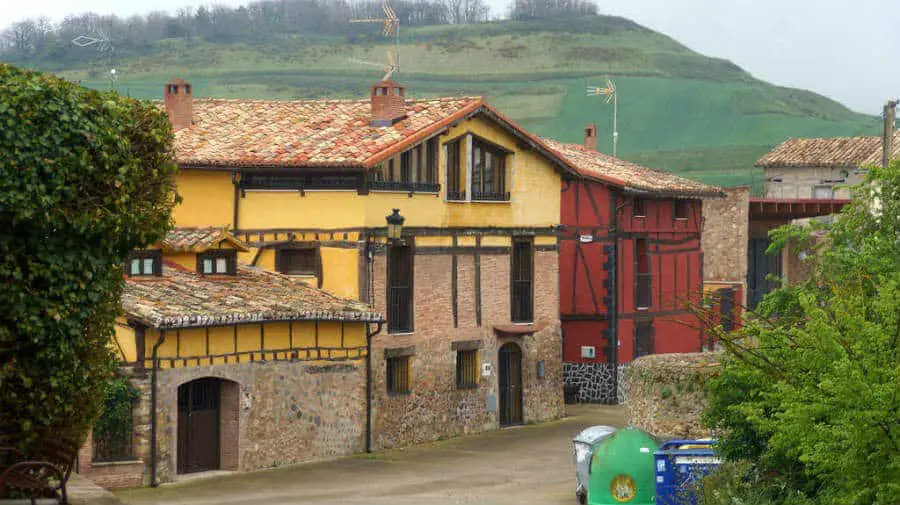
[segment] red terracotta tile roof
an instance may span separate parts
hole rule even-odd
[[[543,142],[567,161],[580,175],[634,192],[654,194],[660,196],[670,196],[695,198],[724,196],[724,191],[719,187],[708,185],[659,170],[645,167],[595,151],[590,150],[579,144],[568,144],[545,138]]]
[[[165,238],[159,244],[162,249],[167,251],[182,252],[202,252],[224,241],[231,243],[238,251],[248,251],[247,246],[241,242],[227,231],[225,229],[213,227],[202,228],[190,227],[182,227],[178,228],[174,228],[168,232]]]
[[[332,167],[369,168],[395,153],[423,140],[441,128],[478,110],[484,103],[478,96],[407,101],[407,117],[390,126],[374,127],[369,124],[371,113],[369,100],[264,101],[254,100],[196,99],[193,103],[193,125],[175,132],[176,159],[184,166],[303,167]]]
[[[165,261],[161,277],[126,277],[122,301],[123,309],[127,316],[156,329],[182,328],[267,321],[287,321],[316,320],[376,322],[383,320],[382,316],[360,302],[343,299],[284,275],[240,264],[236,276],[204,276]]]
[[[765,168],[774,167],[797,168],[808,167],[855,168],[870,165],[880,165],[882,154],[882,140],[880,136],[858,137],[808,138],[795,138],[784,141],[756,162],[755,166]],[[895,156],[900,156],[900,131],[894,135],[894,148]]]

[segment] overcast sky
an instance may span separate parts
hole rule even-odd
[[[602,13],[620,15],[668,35],[700,53],[731,60],[757,77],[779,85],[810,89],[840,101],[852,109],[871,114],[879,114],[886,99],[900,97],[900,36],[896,33],[900,22],[900,0],[684,0],[597,0]],[[154,10],[173,10],[182,6],[215,3],[235,6],[245,3],[241,0],[220,0],[213,2],[198,0],[0,0],[0,28],[25,18],[46,15],[57,21],[67,14],[88,11],[126,15]],[[508,0],[488,0],[497,15],[505,11]]]

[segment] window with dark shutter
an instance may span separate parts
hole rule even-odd
[[[650,268],[650,260],[647,239],[635,239],[635,301],[636,307],[641,309],[650,307],[652,296],[652,278]]]
[[[456,369],[456,383],[458,389],[463,389],[476,388],[478,384],[478,350],[457,350]]]
[[[646,211],[645,200],[638,197],[634,197],[632,205],[632,213],[633,217],[646,217]]]
[[[387,295],[388,309],[388,332],[393,333],[407,333],[413,331],[413,249],[409,246],[393,246],[389,249],[388,274],[388,291]]]
[[[461,158],[460,153],[461,143],[457,140],[446,144],[447,156],[447,200],[452,200],[462,201],[466,199],[464,183],[462,176],[463,167],[461,167]]]
[[[635,323],[634,336],[633,359],[639,358],[638,357],[655,353],[654,333],[652,321],[639,321]]]
[[[132,252],[128,257],[126,263],[126,274],[130,276],[161,276],[162,258],[161,250],[141,250]]]
[[[686,200],[674,200],[674,219],[688,219],[690,212],[690,201]]]
[[[505,163],[506,153],[480,140],[472,140],[472,200],[503,201],[509,200],[509,194],[505,189]]]
[[[511,320],[515,322],[533,322],[533,279],[534,275],[533,244],[531,239],[516,238],[513,242],[511,264],[511,305],[512,309]]]
[[[236,251],[232,249],[224,249],[220,250],[212,250],[203,252],[197,256],[197,272],[206,275],[235,275],[237,270],[236,265]]]
[[[315,276],[319,275],[319,257],[317,248],[308,247],[306,248],[284,248],[276,250],[276,268],[278,272],[290,275],[300,275]]]
[[[386,389],[389,394],[408,394],[410,391],[410,363],[409,356],[397,356],[395,357],[390,357],[386,359]]]

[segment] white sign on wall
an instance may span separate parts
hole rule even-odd
[[[482,365],[482,369],[481,371],[482,377],[486,378],[491,376],[492,370],[491,363],[483,363]]]
[[[594,346],[582,346],[581,349],[581,357],[584,358],[591,358],[591,359],[596,357],[596,351]]]
[[[593,236],[589,234],[581,234],[579,238],[581,243],[589,243],[593,242]]]

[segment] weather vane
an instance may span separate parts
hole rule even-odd
[[[390,76],[393,72],[399,72],[400,68],[400,52],[399,48],[400,26],[400,20],[393,8],[386,2],[382,6],[383,18],[350,19],[351,23],[382,23],[382,35],[386,37],[392,37],[394,40],[394,55],[389,55],[388,62],[388,72],[386,78]],[[359,63],[375,65],[373,63],[357,61]]]
[[[606,83],[606,87],[587,87],[586,92],[587,96],[606,96],[606,103],[608,104],[612,101],[614,106],[613,111],[613,132],[612,136],[613,144],[613,156],[617,155],[618,132],[617,127],[617,90],[615,85],[611,80],[607,79]]]
[[[112,40],[106,32],[98,27],[93,29],[93,35],[81,35],[73,39],[71,43],[76,46],[84,48],[91,47],[96,47],[98,53],[109,57],[110,70],[107,76],[110,81],[110,85],[111,89],[115,90],[118,77],[118,72],[113,66],[113,60],[115,49]]]

